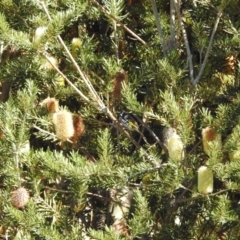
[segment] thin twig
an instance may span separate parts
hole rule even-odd
[[[220,10],[217,15],[217,16],[212,32],[210,39],[205,56],[199,72],[197,77],[192,81],[191,81],[193,85],[193,86],[197,84],[202,76],[203,72],[207,62],[209,55],[213,42],[215,34],[217,30],[220,19],[222,15],[222,11]]]
[[[109,202],[119,203],[119,201],[115,201],[113,198],[109,197],[105,197],[101,195],[89,192],[87,192],[87,194],[88,196],[97,197],[97,198],[102,199]]]
[[[71,61],[82,79],[88,88],[94,99],[99,105],[101,109],[105,109],[106,108],[100,97],[98,95],[91,83],[84,74],[80,68],[72,55],[62,39],[60,35],[58,35],[57,38],[63,47]],[[48,17],[48,18],[51,22],[52,19],[43,1],[41,1],[41,3],[45,12]]]
[[[97,93],[89,80],[84,74],[81,70],[74,58],[65,44],[60,35],[58,35],[57,38],[63,47],[80,76],[88,88],[94,99],[97,103],[102,111],[106,113],[110,118],[115,126],[135,145],[138,150],[142,149],[142,148],[136,141],[125,129],[119,122],[113,114],[105,105]],[[143,149],[144,151],[144,155],[154,166],[158,167],[159,163],[152,159],[150,155]],[[52,19],[43,1],[41,1],[41,3],[45,12],[48,17],[49,20],[53,20]],[[75,86],[74,89],[76,89]]]
[[[175,12],[176,12],[174,4],[174,0],[170,0],[170,27],[171,31],[170,38],[170,43],[169,50],[175,49],[176,47],[176,41],[175,37],[176,39],[175,22]]]
[[[179,22],[182,32],[185,44],[185,46],[187,53],[189,65],[190,80],[193,86],[194,86],[199,82],[201,77],[202,77],[204,71],[209,55],[213,42],[215,34],[217,30],[220,19],[222,15],[222,10],[219,11],[213,28],[209,42],[206,53],[204,57],[203,63],[202,63],[198,74],[196,78],[194,78],[194,70],[193,65],[192,56],[188,40],[186,30],[185,30],[181,15],[180,11],[180,7],[178,3],[178,0],[174,0],[175,7],[177,14]]]
[[[142,39],[136,34],[131,30],[124,24],[121,22],[115,17],[111,14],[100,4],[95,0],[90,0],[99,7],[107,16],[111,18],[115,21],[124,29],[139,41],[146,46],[149,47],[146,42]]]
[[[53,64],[51,60],[48,56],[48,55],[44,53],[43,55],[48,61],[57,72],[61,75],[74,90],[87,102],[91,104],[92,104],[92,103],[89,98],[82,93],[67,77],[67,76],[62,73],[57,66]]]
[[[160,21],[160,17],[158,12],[157,9],[157,8],[155,0],[151,0],[152,8],[153,8],[153,12],[155,17],[157,28],[158,33],[162,44],[163,52],[165,58],[167,55],[166,42],[165,44],[164,36],[161,25]]]
[[[35,125],[33,125],[33,127],[43,133],[48,134],[48,135],[53,137],[55,141],[57,139],[56,135],[45,130]],[[67,142],[73,143],[71,140],[67,139]]]
[[[157,145],[158,143],[162,149],[166,152],[168,152],[167,148],[165,146],[162,142],[152,130],[150,127],[137,116],[135,116],[138,121],[140,122],[143,127],[147,129],[149,133],[153,136],[156,141]]]
[[[190,79],[192,83],[194,80],[194,71],[193,67],[192,56],[187,35],[182,19],[180,11],[180,7],[178,3],[178,0],[174,0],[175,9],[177,13],[179,24],[181,28],[185,45],[186,50],[187,52],[189,67]]]
[[[203,198],[215,196],[220,194],[226,192],[230,191],[230,189],[223,189],[225,190],[221,190],[215,193],[204,195],[196,196],[198,197],[188,198],[184,199],[176,200],[176,203],[180,203],[189,201],[193,201],[198,199],[202,199]]]

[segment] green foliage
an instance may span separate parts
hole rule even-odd
[[[129,0],[80,1],[76,0],[44,1],[28,1],[0,0],[0,182],[0,234],[3,239],[115,239],[200,239],[239,239],[239,196],[240,164],[238,158],[240,129],[239,60],[239,18],[240,6],[237,0],[191,1],[183,2],[171,22],[170,1],[155,1],[160,15],[159,19],[164,36],[158,36],[155,16],[152,11],[151,1]],[[164,127],[175,128],[183,143],[185,156],[181,162],[170,160],[162,135]],[[68,126],[73,126],[76,135],[85,124],[84,135],[73,136],[63,143],[58,138],[54,118],[59,109],[72,113]],[[204,165],[208,166],[214,173],[214,192],[207,195],[200,194],[197,189],[197,169]],[[213,141],[209,143],[211,151],[208,155],[203,151],[201,130],[208,126],[221,134],[222,145]],[[25,187],[31,196],[25,208],[18,209],[12,205],[12,192],[21,187]],[[137,127],[130,131],[120,118],[122,111],[131,116]],[[60,108],[52,110],[52,104],[40,104],[48,96],[59,101]],[[72,59],[72,38],[79,38],[81,44]],[[46,56],[55,58],[59,72],[46,63]],[[38,27],[47,27],[40,40],[36,40],[35,32]],[[210,40],[214,24],[217,28],[212,43]],[[167,53],[163,56],[162,41],[166,44]],[[221,11],[221,15],[218,26],[215,21]],[[194,80],[199,74],[200,78],[195,86]],[[67,76],[66,80],[61,79],[63,74]],[[120,97],[113,97],[117,91]],[[238,157],[232,158],[233,152]],[[175,38],[171,39],[173,31]]]

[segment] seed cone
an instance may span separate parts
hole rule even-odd
[[[209,127],[205,127],[207,128],[202,129],[202,139],[204,152],[209,155],[211,150],[209,143],[212,142],[214,142],[218,144],[220,148],[222,145],[221,138],[221,134],[218,133],[213,129]]]
[[[53,113],[59,111],[59,102],[54,98],[47,97],[47,98],[43,100],[40,104],[42,106],[46,107],[50,113]]]
[[[127,82],[127,77],[126,73],[122,68],[122,70],[116,73],[114,83],[114,88],[112,94],[113,98],[117,100],[120,100],[121,98],[122,83],[125,82]]]
[[[56,135],[58,139],[64,142],[74,136],[74,132],[75,132],[73,124],[73,118],[71,113],[65,110],[62,110],[53,114],[53,125],[54,123]]]
[[[19,208],[24,208],[27,204],[29,200],[30,196],[29,197],[29,192],[23,187],[21,187],[16,190],[12,192],[11,198],[11,202],[14,207]]]
[[[168,147],[169,157],[172,159],[176,161],[180,161],[183,160],[185,155],[184,150],[184,146],[181,140],[179,135],[175,134],[168,140],[167,149]]]
[[[198,191],[203,194],[213,193],[213,175],[212,170],[208,168],[205,166],[201,166],[198,170]]]

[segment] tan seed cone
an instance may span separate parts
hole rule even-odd
[[[16,190],[12,192],[11,198],[11,202],[14,207],[19,208],[24,208],[27,204],[29,200],[30,196],[29,197],[29,192],[23,187],[21,187]]]
[[[40,104],[42,106],[46,107],[50,113],[53,113],[59,111],[59,104],[58,100],[57,100],[54,98],[47,97],[47,98],[43,100]]]
[[[64,142],[74,136],[74,132],[75,132],[73,124],[73,118],[71,113],[65,110],[63,110],[53,114],[53,123],[55,127],[55,129],[56,135],[58,139]]]
[[[213,129],[209,127],[205,127],[207,128],[202,129],[202,139],[204,152],[209,155],[210,153],[210,147],[209,142],[214,142],[218,143],[219,147],[223,146],[222,145],[221,136],[222,135],[218,133]]]
[[[201,166],[198,170],[198,191],[203,194],[213,193],[213,175],[212,170],[208,168],[205,166]]]

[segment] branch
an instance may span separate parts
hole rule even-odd
[[[184,40],[185,46],[187,53],[189,65],[190,79],[192,83],[194,80],[194,71],[193,67],[192,56],[190,48],[189,43],[187,36],[186,30],[185,30],[181,15],[180,11],[180,7],[178,1],[179,0],[174,0],[174,3],[178,18],[179,23],[181,28]]]
[[[170,40],[169,39],[170,43],[169,50],[175,49],[176,47],[176,43],[175,36],[176,38],[175,25],[175,14],[176,10],[175,9],[174,0],[170,0],[170,27],[171,31]]]
[[[151,4],[152,4],[153,11],[155,18],[158,32],[160,39],[162,43],[164,57],[168,56],[167,55],[167,51],[166,46],[164,39],[164,36],[161,25],[160,21],[160,17],[158,13],[156,4],[155,0],[151,0]]]
[[[212,32],[210,39],[205,56],[203,62],[201,66],[198,74],[196,78],[194,78],[194,72],[192,58],[191,50],[190,49],[186,31],[183,23],[180,11],[180,6],[179,8],[178,0],[174,0],[175,7],[177,14],[180,26],[182,31],[188,58],[189,65],[190,79],[191,82],[194,87],[198,82],[199,82],[201,77],[202,77],[204,69],[206,65],[209,55],[213,42],[216,31],[218,27],[219,22],[222,15],[222,11],[224,10],[220,10],[217,15],[217,16]]]
[[[201,195],[196,197],[188,198],[184,199],[176,200],[176,203],[180,203],[189,201],[193,201],[195,200],[204,198],[209,197],[215,196],[232,190],[228,189],[223,189],[225,190],[221,190],[215,193],[205,195]]]
[[[57,138],[55,134],[53,133],[51,133],[35,125],[33,125],[33,127],[41,132],[50,136],[53,137],[54,140],[57,140]],[[67,139],[67,142],[73,143],[71,140]]]
[[[98,95],[88,78],[87,78],[81,70],[74,58],[65,44],[60,35],[58,35],[57,38],[63,47],[71,61],[82,79],[88,88],[94,99],[95,100],[96,100],[99,105],[101,109],[102,110],[106,108],[100,97]],[[46,14],[49,20],[51,21],[52,19],[43,1],[41,1],[41,3]]]
[[[67,76],[62,73],[57,66],[54,65],[51,60],[47,55],[47,54],[44,53],[43,55],[48,61],[57,72],[61,75],[74,90],[87,102],[91,104],[92,104],[92,103],[89,98],[82,93],[67,77]]]
[[[167,148],[165,146],[162,142],[152,130],[146,123],[141,120],[143,119],[141,119],[137,116],[135,116],[138,121],[140,122],[143,127],[147,129],[147,130],[154,138],[155,139],[157,144],[159,144],[162,149],[166,152],[168,152]]]
[[[219,11],[217,15],[217,16],[213,29],[210,39],[206,53],[202,64],[199,72],[197,77],[192,81],[192,78],[191,81],[194,86],[195,85],[197,84],[202,76],[203,72],[207,62],[209,55],[213,42],[216,31],[218,27],[219,22],[222,15],[222,11]]]
[[[63,47],[67,54],[77,71],[80,76],[88,88],[93,97],[93,100],[95,100],[100,108],[101,111],[106,113],[110,118],[113,122],[113,123],[117,128],[120,132],[121,132],[134,144],[137,149],[142,149],[141,145],[138,144],[135,140],[126,130],[120,123],[116,117],[113,114],[105,105],[95,90],[90,81],[84,74],[81,70],[74,58],[65,44],[60,35],[58,35],[57,38]],[[147,151],[143,149],[144,153],[144,155],[154,166],[158,167],[160,164],[153,159],[151,157],[147,152]],[[47,16],[50,21],[52,20],[46,7],[43,1],[41,1],[41,3],[45,12]],[[74,84],[70,85],[76,90],[76,88]],[[58,72],[60,73],[60,69]],[[77,92],[79,93],[79,89]]]

